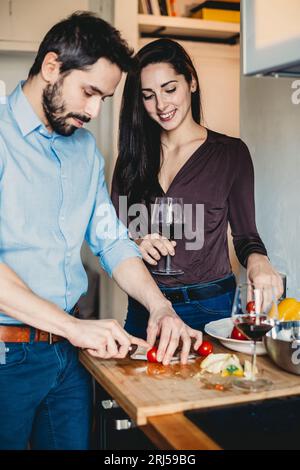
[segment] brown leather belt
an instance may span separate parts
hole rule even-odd
[[[65,340],[65,338],[61,336],[57,335],[25,325],[0,325],[0,342],[19,342],[30,343],[32,336],[32,331],[34,331],[34,335],[33,342],[47,342],[50,344]],[[79,307],[77,302],[69,313],[73,316],[78,316],[79,312]]]
[[[36,342],[47,342],[50,344],[55,343],[59,341],[65,340],[65,338],[48,332],[26,326],[0,325],[0,341],[5,342],[20,342],[29,343],[31,340],[31,333],[34,329],[35,335],[33,341]]]

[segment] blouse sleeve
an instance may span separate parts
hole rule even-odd
[[[236,174],[229,196],[229,220],[231,227],[234,245],[237,256],[241,264],[245,267],[247,266],[247,260],[250,254],[257,253],[267,255],[267,251],[264,244],[259,235],[257,230],[255,218],[254,183],[254,172],[252,160],[247,145],[240,139],[238,148]]]

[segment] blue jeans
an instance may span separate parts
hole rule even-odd
[[[81,450],[89,448],[91,421],[92,390],[91,378],[82,365],[78,362],[78,350],[67,341],[63,341],[50,345],[46,342],[24,343],[4,343],[7,349],[3,362],[3,356],[0,365],[0,450],[28,449],[29,444],[31,449],[54,450]]]
[[[178,303],[172,303],[173,308],[181,319],[191,328],[203,331],[206,324],[212,321],[217,320],[231,316],[231,312],[235,293],[235,288],[219,295],[202,300],[188,300]],[[125,330],[129,333],[135,336],[146,339],[146,332],[149,314],[145,307],[133,299],[129,297],[128,302],[128,310],[125,325]],[[174,288],[165,288],[159,284],[160,289],[164,293],[170,292]],[[178,288],[184,292],[188,288],[193,286],[186,285],[186,286]],[[210,283],[205,283],[206,288],[213,285],[214,281]]]

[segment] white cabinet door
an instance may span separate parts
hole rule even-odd
[[[8,38],[10,34],[11,28],[11,1],[9,0],[0,0],[0,40],[3,40]]]
[[[6,39],[13,41],[30,42],[40,42],[46,33],[53,25],[73,12],[79,10],[89,10],[89,0],[11,0],[11,17],[12,21],[9,35]],[[4,1],[0,0],[0,6]]]

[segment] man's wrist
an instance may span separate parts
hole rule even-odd
[[[176,315],[175,311],[173,309],[172,304],[170,301],[165,298],[161,298],[163,299],[156,300],[155,302],[152,302],[149,308],[149,310],[150,316],[154,316],[158,313],[162,312],[163,310],[166,311],[167,309],[168,313]]]
[[[62,324],[62,336],[69,340],[74,337],[77,333],[78,328],[80,321],[80,319],[75,318],[70,315],[69,314],[69,318],[66,319]]]

